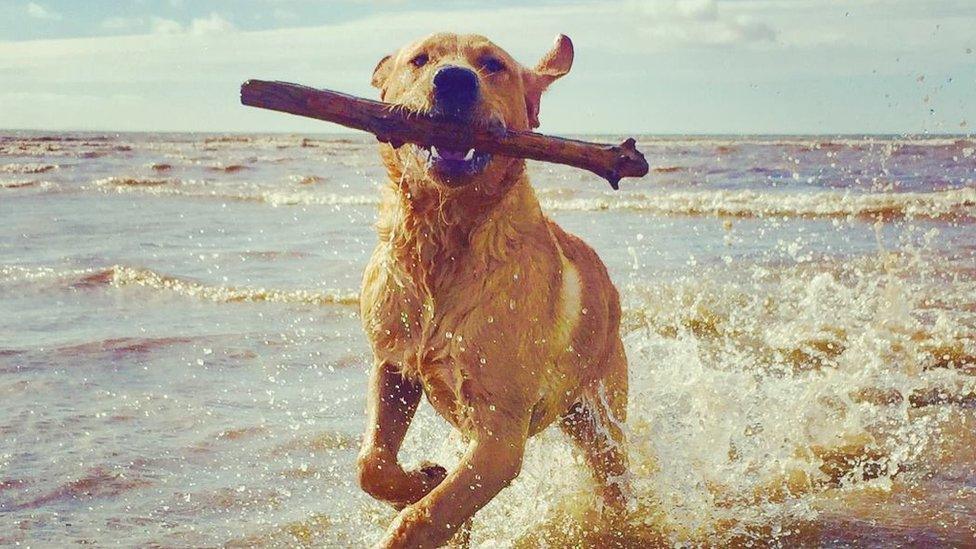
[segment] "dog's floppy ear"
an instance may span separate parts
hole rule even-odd
[[[524,77],[525,97],[528,118],[531,128],[539,127],[539,111],[541,96],[551,83],[569,72],[573,63],[574,51],[572,42],[566,35],[558,34],[553,46],[547,54],[540,60],[535,69],[527,72]]]
[[[371,83],[376,88],[382,89],[393,68],[393,55],[387,55],[380,60],[376,66],[373,73]]]

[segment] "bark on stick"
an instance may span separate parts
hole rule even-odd
[[[648,165],[642,153],[637,150],[635,140],[631,138],[616,146],[555,137],[527,131],[515,131],[436,118],[428,114],[411,112],[391,104],[285,82],[250,80],[241,86],[241,101],[244,105],[279,111],[336,123],[348,127],[373,133],[380,141],[389,143],[396,147],[408,142],[424,146],[435,146],[458,150],[474,149],[500,155],[569,165],[590,171],[604,178],[617,190],[621,177],[642,177],[648,173]]]

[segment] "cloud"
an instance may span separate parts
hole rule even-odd
[[[189,26],[189,32],[196,35],[202,35],[206,34],[227,32],[235,30],[234,25],[213,11],[208,17],[193,19]]]
[[[140,17],[109,17],[102,21],[101,28],[109,30],[122,30],[141,29],[145,24],[145,20]]]
[[[174,20],[156,17],[151,18],[151,27],[153,34],[180,34],[184,32],[184,28],[181,24]]]
[[[172,19],[157,17],[111,17],[102,21],[101,28],[109,30],[118,30],[138,32],[148,32],[152,34],[166,35],[189,34],[199,36],[230,32],[236,29],[234,25],[215,12],[206,17],[193,19],[188,25],[184,25],[177,21]]]
[[[942,14],[906,0],[880,0],[864,4],[849,16],[841,0],[684,0],[659,0],[624,5],[601,2],[442,10],[405,10],[392,17],[388,12],[324,25],[300,27],[307,19],[267,30],[238,29],[218,13],[194,20],[174,13],[173,19],[141,17],[103,21],[105,37],[0,42],[0,127],[89,128],[141,130],[272,131],[334,131],[334,126],[239,106],[238,85],[248,78],[287,80],[375,98],[368,78],[378,59],[399,46],[435,30],[484,33],[526,65],[533,66],[559,32],[571,36],[578,54],[572,74],[547,94],[542,118],[548,132],[574,132],[649,129],[658,131],[783,132],[898,131],[934,127],[928,103],[920,115],[904,107],[919,87],[914,78],[919,74],[954,76],[936,105],[939,120],[975,119],[970,83],[976,74],[971,47],[976,13]],[[901,103],[888,108],[877,99],[890,91]],[[531,21],[531,33],[511,21]],[[904,74],[913,74],[907,87],[898,87]],[[40,101],[52,89],[64,96]],[[599,100],[612,93],[613,101]]]
[[[294,12],[290,10],[281,8],[277,8],[273,10],[272,14],[275,20],[284,22],[287,21],[294,21],[298,20],[298,15]]]
[[[639,23],[643,32],[655,40],[690,45],[712,46],[761,42],[775,42],[778,33],[770,24],[756,20],[750,16],[736,13],[727,9],[720,9],[717,0],[646,0],[632,4],[633,8],[642,17]]]
[[[34,2],[28,2],[25,7],[27,14],[31,17],[36,19],[57,20],[63,19],[60,13],[53,12],[41,5]]]

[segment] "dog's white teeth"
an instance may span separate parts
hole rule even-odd
[[[469,149],[465,155],[464,158],[465,161],[469,161],[473,159],[474,153],[474,149]]]

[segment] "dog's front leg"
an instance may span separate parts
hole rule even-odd
[[[388,530],[378,547],[387,548],[430,548],[439,547],[447,542],[463,523],[471,517],[517,477],[521,469],[523,454],[528,433],[528,418],[514,420],[506,425],[495,422],[491,425],[481,425],[458,466],[445,480],[420,501],[403,509]]]
[[[368,493],[378,499],[389,502],[398,508],[420,500],[445,478],[446,469],[432,464],[413,471],[404,471],[398,461],[397,456],[422,394],[422,388],[419,383],[407,379],[392,365],[385,363],[377,363],[371,372],[367,398],[367,427],[357,464],[360,486]]]

